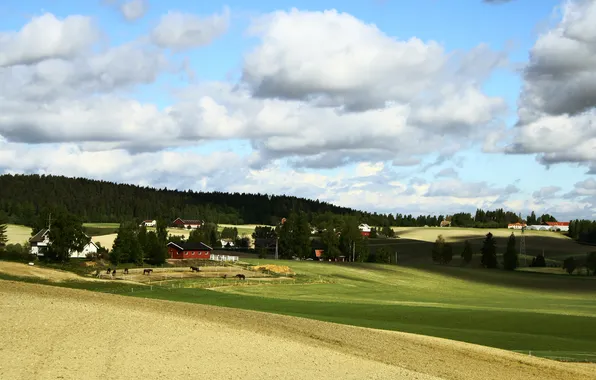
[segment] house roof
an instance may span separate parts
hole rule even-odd
[[[204,222],[200,220],[196,220],[186,219],[178,218],[174,220],[175,223],[178,219],[179,220],[185,224],[201,224]]]
[[[36,243],[42,242],[44,239],[44,235],[50,230],[43,228],[45,229],[42,229],[29,239],[29,242]]]
[[[568,222],[546,222],[547,225],[552,226],[569,226],[570,223]]]
[[[171,242],[166,245],[171,246],[169,245],[179,248],[180,250],[187,251],[194,251],[194,250],[198,251],[213,250],[213,248],[201,242],[199,243],[192,242],[178,243]]]
[[[154,220],[144,220],[144,222],[150,223],[154,222]]]

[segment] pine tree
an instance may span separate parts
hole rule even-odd
[[[515,270],[518,265],[518,254],[515,247],[516,240],[514,235],[512,232],[508,240],[506,251],[503,257],[504,262],[503,263],[505,270]]]
[[[147,234],[147,238],[146,249],[145,253],[149,262],[153,265],[161,265],[166,262],[167,256],[167,248],[161,244],[158,237],[156,233],[151,231]]]
[[[496,241],[492,234],[493,233],[488,232],[483,242],[483,245],[481,249],[482,257],[481,261],[482,265],[486,268],[496,268],[497,266],[496,245]]]
[[[467,239],[464,244],[464,249],[462,253],[461,254],[461,258],[462,256],[464,262],[467,264],[471,262],[473,257],[473,251],[470,243]]]
[[[453,250],[451,244],[447,243],[445,243],[443,247],[442,256],[442,263],[444,264],[448,264],[452,261],[453,255]]]

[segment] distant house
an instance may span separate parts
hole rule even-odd
[[[451,221],[443,220],[442,222],[441,220],[440,227],[450,227],[451,225]]]
[[[155,227],[156,225],[156,220],[145,220],[140,224],[141,228],[142,226],[149,227]]]
[[[359,225],[359,230],[361,231],[361,235],[365,237],[366,237],[370,236],[371,228],[368,224],[364,224],[364,223]]]
[[[511,223],[509,224],[508,225],[508,229],[513,229],[520,230],[525,227],[527,228],[527,224],[525,223]]]
[[[231,239],[221,239],[220,242],[222,247],[226,248],[229,247],[231,248],[235,246],[235,244],[233,240]]]
[[[42,229],[32,237],[29,239],[30,247],[30,253],[39,257],[44,255],[43,250],[48,247],[51,243],[49,237],[50,229]],[[70,256],[72,258],[85,258],[89,254],[93,254],[97,253],[98,249],[97,245],[91,241],[86,245],[85,245],[81,251],[72,251],[71,249]]]
[[[211,252],[213,251],[213,248],[203,243],[195,243],[191,242],[181,243],[170,242],[167,244],[169,257],[172,259],[210,259]]]
[[[199,220],[193,220],[177,218],[177,219],[172,222],[172,225],[176,227],[183,228],[188,228],[195,229],[201,227],[203,223],[203,221]]]

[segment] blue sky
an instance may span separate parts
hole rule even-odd
[[[484,1],[397,0],[348,2],[322,1],[190,2],[186,1],[108,0],[80,2],[58,0],[50,1],[6,1],[0,7],[0,81],[3,118],[0,122],[0,171],[61,174],[184,189],[282,193],[315,198],[369,211],[442,214],[482,207],[501,207],[524,213],[534,210],[558,215],[562,218],[593,217],[595,192],[591,185],[596,136],[586,126],[593,117],[596,88],[584,80],[567,90],[590,98],[579,108],[552,92],[568,78],[596,71],[589,67],[573,72],[556,71],[578,67],[561,63],[575,55],[559,53],[573,35],[574,49],[596,41],[588,27],[596,15],[595,1],[520,0],[491,5]],[[549,81],[539,80],[525,72],[548,73]]]

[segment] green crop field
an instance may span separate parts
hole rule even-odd
[[[343,264],[319,262],[270,261],[251,259],[253,263],[272,263],[288,265],[297,273],[297,278],[324,279],[327,283],[291,284],[268,284],[218,287],[214,289],[159,289],[149,292],[139,292],[136,296],[200,303],[270,312],[367,327],[402,331],[441,337],[496,347],[540,356],[576,360],[596,361],[596,302],[596,278],[581,276],[563,276],[454,267],[446,267],[430,270],[398,266],[371,264]]]

